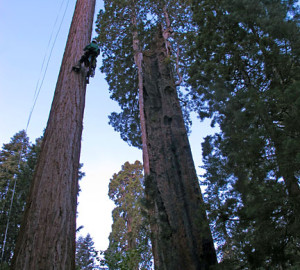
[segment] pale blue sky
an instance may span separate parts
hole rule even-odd
[[[17,0],[13,1],[5,0],[0,0],[0,145],[8,143],[13,135],[26,127],[30,111],[33,105],[36,88],[39,78],[42,79],[44,73],[40,74],[45,53],[48,57],[52,44],[48,49],[48,43],[54,28],[53,40],[57,32],[68,0]],[[108,115],[113,111],[118,109],[117,104],[109,99],[108,87],[103,75],[97,70],[95,78],[91,79],[87,88],[87,92],[82,143],[81,161],[84,165],[83,170],[86,174],[81,183],[81,191],[79,201],[77,226],[83,225],[82,234],[90,233],[93,238],[97,249],[105,249],[108,244],[108,236],[111,229],[111,211],[114,205],[107,196],[109,180],[114,173],[118,172],[126,161],[132,162],[142,159],[141,151],[128,146],[113,129],[108,123]],[[45,79],[35,106],[27,132],[30,139],[33,143],[36,138],[41,136],[46,125],[69,28],[75,5],[76,0],[69,0],[69,4],[64,21],[51,57]],[[210,130],[207,123],[200,123],[197,119],[194,124],[190,138],[195,164],[197,168],[201,165],[201,142]],[[103,4],[102,1],[98,0],[97,3],[95,17]],[[53,27],[58,16],[58,23]],[[97,63],[101,63],[100,57]]]

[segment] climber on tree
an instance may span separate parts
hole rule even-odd
[[[100,50],[95,40],[94,40],[84,48],[84,53],[76,65],[71,69],[78,73],[81,69],[81,64],[84,63],[84,66],[88,68],[86,79],[86,82],[89,83],[89,77],[94,77],[97,60],[96,60],[98,55],[100,54]]]

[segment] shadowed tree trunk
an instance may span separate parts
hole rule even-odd
[[[160,35],[156,39],[151,50],[145,52],[143,58],[144,94],[144,106],[146,125],[147,146],[149,156],[150,174],[146,176],[146,195],[148,199],[153,249],[156,270],[207,269],[217,263],[215,251],[209,226],[190,148],[173,76],[168,64],[165,42],[160,31]]]
[[[95,4],[95,0],[78,0],[76,6],[62,63],[57,83],[53,102],[39,157],[26,207],[25,213],[13,259],[12,268],[16,270],[51,269],[63,270],[68,269],[75,270],[75,242],[78,177],[78,172],[81,142],[83,113],[84,113],[86,87],[85,80],[85,69],[78,74],[72,71],[72,67],[82,55],[84,46],[90,42]]]

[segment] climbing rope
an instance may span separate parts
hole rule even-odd
[[[62,17],[61,21],[51,48],[47,62],[42,79],[40,86],[39,83],[44,65],[48,49],[49,49],[50,45],[53,35],[56,24],[58,20],[58,18],[64,2],[66,1],[64,0],[63,0],[59,11],[54,24],[53,27],[52,31],[48,44],[45,54],[40,73],[38,81],[36,87],[34,95],[34,102],[31,110],[29,116],[26,128],[26,132],[29,125],[33,111],[44,81],[48,68],[48,67],[52,54],[58,35],[61,29],[62,24],[65,17],[65,16],[69,3],[70,0],[68,0]]]
[[[48,68],[49,63],[52,55],[53,50],[55,45],[65,17],[69,4],[70,0],[67,1],[61,20],[54,39],[52,45],[51,44],[57,23],[62,10],[64,4],[66,0],[62,0],[57,16],[55,20],[49,40],[43,60],[40,72],[36,86],[34,95],[33,100],[33,104],[31,109],[29,115],[25,131],[26,135],[30,123],[31,117],[33,112],[39,95],[42,88],[43,84]],[[3,261],[8,231],[10,220],[11,213],[16,189],[17,176],[18,175],[14,174],[13,179],[14,184],[13,185],[12,195],[11,197],[6,227],[2,246],[2,250],[0,264],[1,265]],[[18,163],[17,170],[18,171],[20,170],[20,166],[21,156],[24,150],[24,143],[22,143],[21,151],[19,153]],[[50,52],[48,56],[47,63],[46,61],[47,55],[48,49],[49,51],[50,45],[51,47]],[[42,80],[40,79],[42,75]],[[46,67],[45,64],[46,63]],[[45,66],[45,70],[44,67]],[[43,71],[44,68],[44,72]]]

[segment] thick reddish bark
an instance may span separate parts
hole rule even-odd
[[[12,268],[16,270],[51,269],[61,270],[66,269],[75,270],[75,241],[78,180],[78,170],[81,144],[82,124],[85,102],[86,87],[84,69],[78,74],[72,71],[72,67],[81,57],[84,46],[90,42],[95,4],[95,0],[78,0],[76,6],[64,55],[57,83],[51,110],[40,154],[26,207],[25,213],[13,259]]]
[[[146,125],[147,146],[149,157],[150,173],[146,178],[146,195],[149,201],[150,209],[150,218],[155,265],[155,269],[177,270],[187,269],[191,270],[206,269],[217,263],[215,251],[211,234],[193,161],[173,76],[166,59],[167,52],[164,39],[161,33],[153,45],[152,50],[144,53],[143,61],[144,93],[144,106]]]

